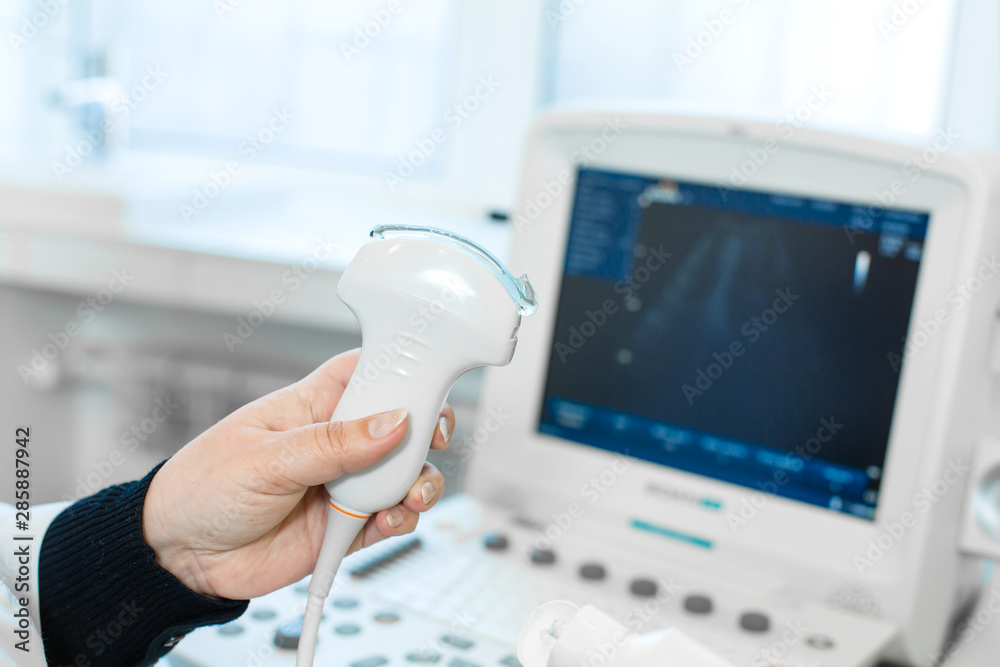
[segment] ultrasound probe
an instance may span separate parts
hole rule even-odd
[[[311,581],[296,661],[297,667],[312,666],[322,609],[342,559],[369,516],[400,502],[420,473],[449,389],[462,374],[476,367],[508,365],[514,353],[521,316],[531,315],[536,307],[535,295],[526,275],[517,278],[486,250],[459,235],[437,229],[402,226],[380,226],[371,231],[371,241],[363,246],[341,278],[337,289],[338,297],[352,310],[362,329],[363,343],[358,365],[330,421],[349,421],[401,407],[409,412],[409,429],[401,444],[383,460],[365,470],[343,476],[326,484],[331,503],[324,540]]]

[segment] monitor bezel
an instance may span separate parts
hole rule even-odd
[[[528,272],[539,296],[539,313],[522,324],[518,349],[511,368],[489,374],[482,407],[505,410],[510,417],[497,436],[471,462],[468,490],[490,502],[506,498],[525,508],[559,508],[561,498],[577,497],[580,481],[607,468],[615,456],[609,452],[541,434],[537,429],[562,271],[577,168],[582,148],[590,147],[589,167],[696,182],[725,183],[732,167],[746,159],[746,151],[777,142],[778,148],[749,188],[834,201],[866,203],[873,201],[873,183],[888,187],[902,175],[901,166],[920,150],[798,128],[788,139],[779,126],[716,119],[652,115],[622,115],[586,112],[554,115],[542,120],[531,134],[518,213],[514,217],[513,271]],[[944,332],[904,365],[888,447],[880,501],[874,522],[783,498],[769,498],[766,508],[736,535],[721,519],[726,511],[714,515],[643,491],[652,482],[721,499],[725,508],[737,508],[750,490],[642,461],[635,463],[629,482],[610,489],[600,514],[665,522],[670,528],[708,538],[715,554],[768,555],[776,572],[792,563],[802,567],[802,579],[817,571],[850,580],[858,574],[853,560],[881,531],[885,522],[910,508],[914,490],[937,470],[948,450],[941,436],[950,427],[945,410],[926,409],[943,396],[941,361],[958,353],[951,342],[964,338],[969,313],[959,313]],[[930,220],[910,324],[930,317],[962,270],[975,265],[962,240],[975,193],[969,192],[975,176],[961,163],[944,154],[921,175],[920,185],[898,196],[898,208],[928,212]],[[889,585],[914,573],[906,570],[913,554],[920,552],[933,532],[928,521],[913,528],[906,543],[886,553],[880,568],[866,575],[868,583]],[[550,196],[565,172],[572,175],[559,196]],[[902,609],[913,597],[906,594],[893,600]],[[682,553],[664,541],[663,548],[675,555]],[[536,203],[536,215],[531,216],[530,203]],[[788,532],[789,525],[806,527]]]

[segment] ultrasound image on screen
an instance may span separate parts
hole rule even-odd
[[[906,211],[879,211],[863,206],[581,169],[569,238],[539,431],[870,519],[874,516],[899,379],[899,360],[910,317],[928,215]]]

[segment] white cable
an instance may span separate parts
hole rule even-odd
[[[296,656],[296,667],[312,667],[324,603],[329,593],[342,560],[368,517],[348,515],[330,506],[328,513],[325,537],[316,566],[308,587],[309,594]]]
[[[314,656],[325,598],[309,593],[307,604],[305,612],[297,651],[296,662],[296,667],[312,667],[314,660]]]

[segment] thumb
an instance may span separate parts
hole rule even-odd
[[[281,458],[281,473],[288,479],[303,486],[314,486],[324,484],[345,474],[365,469],[380,461],[401,443],[407,432],[407,411],[404,407],[355,420],[342,422],[332,421],[310,425],[286,431],[280,442],[284,449]]]

